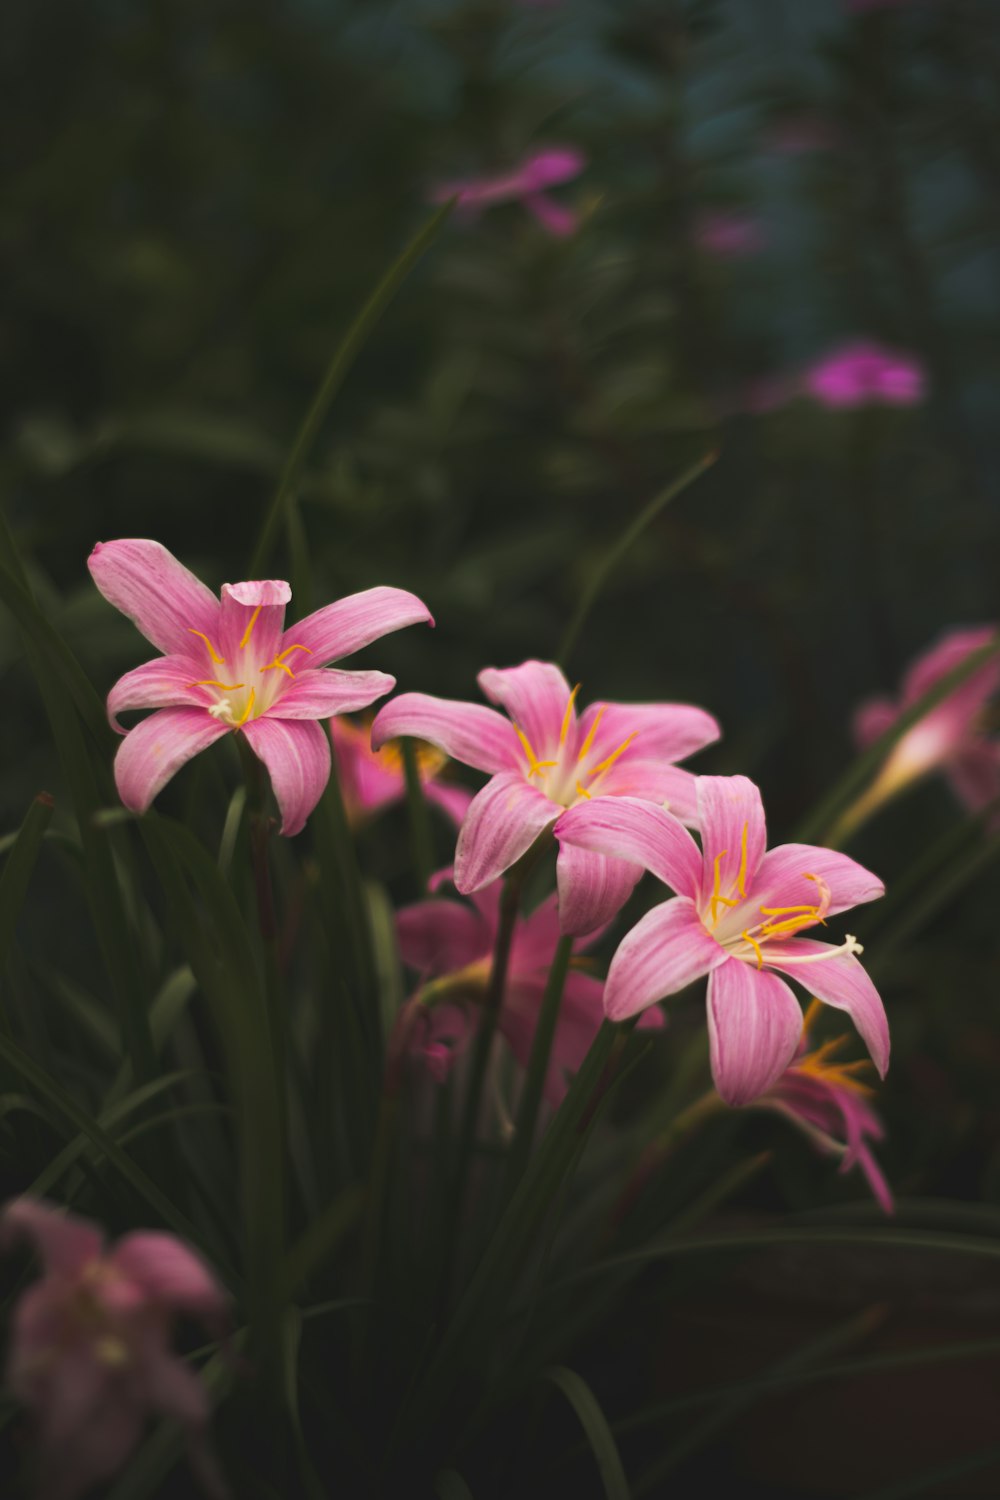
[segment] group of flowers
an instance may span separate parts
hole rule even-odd
[[[431,884],[452,880],[463,902],[433,894],[397,914],[400,956],[418,974],[421,1021],[406,1041],[432,1077],[442,1078],[468,1045],[489,986],[505,878],[554,844],[556,890],[514,926],[498,1025],[517,1061],[527,1067],[546,983],[559,942],[592,942],[614,920],[646,871],[672,893],[637,922],[618,945],[605,982],[580,962],[570,966],[544,1085],[545,1098],[556,1107],[603,1020],[662,1026],[657,1003],[705,976],[712,1076],[722,1101],[780,1110],[845,1167],[858,1163],[885,1209],[892,1201],[869,1146],[882,1132],[858,1073],[871,1064],[840,1061],[844,1037],[809,1047],[819,1001],[849,1014],[880,1076],[889,1064],[889,1032],[883,1004],[862,963],[857,938],[821,942],[812,934],[840,914],[883,895],[882,881],[842,852],[800,843],[768,848],[762,796],[746,776],[696,776],[676,764],[719,738],[713,716],[692,705],[600,702],[583,709],[557,665],[536,661],[478,674],[487,704],[449,701],[412,691],[390,700],[365,730],[340,716],[367,708],[396,686],[390,675],[329,666],[400,626],[433,621],[422,601],[399,588],[374,588],[330,604],[285,630],[289,585],[276,579],[224,585],[219,599],[156,541],[129,539],[96,545],[89,563],[96,586],[162,654],[119,679],[107,698],[111,723],[124,736],[114,764],[124,806],[141,814],[187,760],[226,735],[240,735],[268,771],[286,836],[300,832],[324,791],[334,756],[347,809],[354,824],[403,794],[399,738],[418,740],[418,769],[426,791],[458,829],[453,865]],[[227,1299],[196,1255],[168,1234],[128,1234],[110,1255],[94,1227],[24,1198],[8,1206],[1,1222],[7,1234],[33,1237],[45,1262],[45,1276],[20,1299],[13,1326],[7,1383],[39,1419],[49,1500],[70,1500],[125,1461],[150,1411],[170,1413],[186,1424],[205,1484],[218,1484],[200,1437],[208,1408],[201,1383],[168,1350],[171,1316],[181,1310],[221,1329]],[[965,794],[980,807],[1000,792],[1000,759],[981,712],[1000,675],[995,656],[901,740],[874,787],[883,799],[934,765],[948,764]],[[880,700],[859,715],[859,734],[869,738],[993,632],[954,634],[913,671],[899,707]],[[476,795],[440,776],[449,758],[488,777]],[[137,708],[154,712],[125,731],[117,715]],[[812,1000],[805,1020],[789,979]]]

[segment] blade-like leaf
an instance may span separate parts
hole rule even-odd
[[[631,1500],[631,1492],[614,1436],[601,1407],[589,1385],[574,1371],[564,1366],[551,1366],[542,1372],[540,1378],[556,1386],[571,1404],[586,1435],[598,1466],[607,1500]]]

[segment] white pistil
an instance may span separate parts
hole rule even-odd
[[[853,935],[848,934],[842,944],[821,953],[804,955],[800,957],[782,955],[781,964],[783,968],[788,965],[801,965],[826,961],[842,953],[846,953],[857,956],[864,952],[863,947]]]

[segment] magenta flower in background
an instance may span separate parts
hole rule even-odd
[[[468,214],[501,202],[520,201],[552,235],[563,237],[573,234],[578,224],[578,214],[550,197],[545,190],[575,178],[586,168],[587,160],[583,153],[572,147],[552,147],[529,154],[511,172],[490,177],[462,179],[444,184],[434,190],[433,201],[444,202],[457,195],[460,208]]]
[[[882,1001],[856,956],[862,948],[850,934],[838,947],[800,935],[828,917],[885,894],[880,880],[841,852],[791,843],[767,851],[764,813],[758,788],[744,776],[697,777],[698,818],[703,850],[671,813],[630,798],[606,799],[592,809],[572,808],[561,817],[554,831],[562,846],[573,845],[642,865],[679,894],[645,915],[623,940],[611,962],[605,992],[605,1012],[612,1021],[623,1021],[708,974],[708,1019],[713,1077],[719,1094],[731,1105],[746,1105],[774,1084],[794,1057],[803,1027],[799,1003],[779,974],[789,975],[821,1000],[849,1013],[882,1076],[889,1063],[889,1032]]]
[[[189,1248],[167,1233],[141,1231],[127,1234],[109,1251],[97,1226],[36,1200],[21,1198],[9,1203],[0,1215],[0,1235],[5,1244],[22,1237],[35,1243],[43,1261],[43,1276],[21,1294],[14,1310],[5,1378],[13,1395],[31,1411],[37,1430],[42,1500],[73,1500],[117,1471],[137,1445],[152,1414],[172,1417],[187,1430],[196,1473],[214,1495],[224,1492],[205,1442],[210,1407],[205,1387],[190,1365],[170,1352],[172,1320],[179,1314],[198,1319],[217,1337],[226,1330],[227,1298],[209,1270]]]
[[[766,246],[767,240],[762,225],[751,215],[737,212],[714,211],[703,213],[696,217],[693,230],[693,237],[697,246],[708,254],[721,258],[740,258],[758,253]]]
[[[892,1195],[885,1178],[867,1142],[883,1140],[885,1131],[869,1100],[873,1091],[856,1076],[871,1066],[867,1061],[843,1063],[834,1060],[848,1042],[847,1034],[830,1040],[811,1052],[807,1050],[807,1036],[820,1010],[819,1001],[812,1001],[806,1015],[797,1058],[771,1088],[756,1101],[756,1105],[779,1112],[800,1128],[823,1154],[840,1156],[842,1174],[859,1165],[877,1202],[888,1215],[894,1211]]]
[[[434,1002],[426,1007],[423,1029],[415,1034],[414,1044],[439,1082],[467,1047],[478,1024],[477,1006],[482,1004],[489,982],[498,929],[502,881],[474,893],[471,905],[444,899],[421,901],[397,912],[397,932],[402,960],[419,973]],[[527,1068],[545,987],[560,936],[556,894],[552,894],[530,916],[518,918],[514,931],[498,1028],[521,1066]],[[572,965],[567,975],[544,1087],[544,1096],[555,1108],[566,1094],[566,1076],[577,1071],[604,1019],[603,980]],[[662,1015],[655,1011],[643,1020],[652,1027],[662,1024]],[[585,948],[600,935],[596,932],[581,945]]]
[[[515,668],[482,670],[477,680],[486,697],[506,710],[509,718],[490,708],[413,693],[401,695],[379,710],[372,728],[374,748],[404,734],[426,739],[455,759],[493,777],[473,800],[459,834],[455,863],[455,884],[466,895],[486,887],[515,863],[567,807],[578,805],[582,823],[607,799],[625,796],[668,804],[685,822],[696,819],[695,777],[673,764],[716,740],[721,732],[715,719],[699,707],[673,704],[593,704],[578,719],[575,704],[578,688],[572,690],[556,665],[530,660]],[[560,920],[565,933],[584,933],[610,919],[622,907],[642,873],[641,868],[568,843],[560,848],[557,865]]]
[[[367,707],[394,687],[394,678],[381,672],[326,669],[328,663],[357,651],[387,633],[412,623],[434,623],[425,605],[411,593],[388,587],[373,588],[325,606],[286,631],[283,617],[292,592],[285,581],[265,580],[223,585],[221,601],[158,542],[139,538],[96,544],[89,560],[90,573],[103,596],[124,613],[164,656],[124,674],[108,695],[111,725],[126,736],[115,758],[115,780],[124,806],[142,813],[186,761],[229,732],[241,732],[268,771],[282,816],[282,834],[299,833],[326,786],[331,765],[329,740],[319,720]],[[158,710],[127,732],[116,718],[124,710]]]
[[[1000,659],[992,657],[903,735],[891,752],[874,783],[863,798],[865,815],[910,783],[939,768],[945,772],[960,802],[976,813],[1000,795],[1000,743],[987,734],[986,717],[988,705],[1000,687]],[[864,749],[889,729],[898,717],[966,658],[996,638],[996,626],[950,631],[924,655],[916,660],[905,675],[899,700],[879,696],[863,702],[854,715],[854,739]]]
[[[358,725],[343,716],[330,719],[329,728],[341,791],[349,821],[356,826],[375,813],[405,797],[406,786],[400,747],[390,742],[377,752],[371,748],[371,724]],[[416,750],[418,771],[426,800],[437,806],[457,825],[461,823],[472,799],[472,793],[462,786],[437,780],[448,758],[433,746],[418,743]]]
[[[837,347],[807,369],[801,383],[802,391],[831,409],[849,409],[872,405],[909,406],[918,404],[925,399],[927,380],[925,368],[915,356],[886,348],[873,341],[857,340]]]

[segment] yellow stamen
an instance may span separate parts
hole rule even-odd
[[[759,907],[760,912],[765,916],[804,913],[815,914],[817,908],[811,905],[803,904],[798,906],[778,907]]]
[[[282,662],[276,658],[272,663],[268,664],[260,669],[262,672],[267,670],[278,669],[286,673],[290,678],[294,679],[295,674],[292,670],[286,663]]]
[[[529,775],[533,775],[548,766],[554,765],[554,762],[539,762],[529,741],[518,725],[513,724],[515,731],[523,747],[529,762]]]
[[[189,687],[200,686],[211,686],[216,687],[225,691],[235,691],[245,686],[245,683],[233,684],[227,684],[217,680],[198,680],[197,682],[189,683]]]
[[[246,707],[243,713],[236,722],[237,727],[242,726],[250,718],[255,702],[255,689],[251,687],[250,694]]]
[[[193,633],[204,641],[206,646],[213,661],[217,664],[221,665],[226,664],[224,660],[216,651],[208,636],[204,633],[193,628],[189,628],[189,633]]]
[[[614,752],[596,766],[591,774],[595,776],[608,770],[622,754],[626,751],[637,736],[638,731],[634,731],[626,739]]]
[[[255,609],[247,626],[243,636],[239,643],[239,649],[245,648],[249,640],[255,624],[263,605],[258,605]]]
[[[603,704],[598,711],[582,746],[578,754],[578,761],[583,761],[590,749],[599,726],[607,707]]]
[[[565,712],[560,733],[560,745],[564,744],[567,738],[574,707],[575,700],[579,692],[581,684],[578,683],[573,689],[569,698]]]
[[[714,857],[714,879],[712,895],[710,899],[711,909],[711,918],[713,925],[718,922],[717,907],[719,903],[725,899],[721,897],[720,890],[721,880],[720,863],[726,856],[729,850],[723,850]]]
[[[578,795],[582,796],[588,800],[592,800],[592,794],[582,786],[581,781],[576,781],[576,791]]]
[[[822,1003],[815,997],[811,999],[804,1018],[803,1028],[804,1033],[808,1033],[816,1023],[823,1008]]]
[[[813,925],[817,919],[816,913],[813,911],[802,915],[787,918],[779,922],[769,922],[761,925],[760,929],[762,936],[767,937],[796,934],[806,927]]]
[[[281,663],[296,650],[304,651],[308,654],[313,654],[312,649],[305,646],[299,643],[295,643],[278,654],[275,659],[276,663]]]
[[[763,953],[760,945],[751,934],[748,929],[741,934],[742,938],[754,949],[757,957],[757,966],[759,970],[763,968]]]
[[[748,823],[744,822],[741,838],[741,861],[736,881],[736,885],[742,898],[746,896],[745,881],[747,866],[747,849]]]

